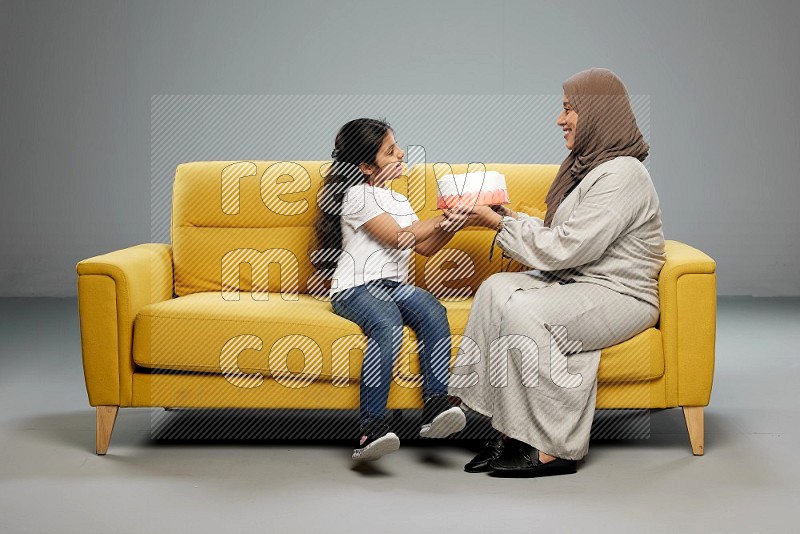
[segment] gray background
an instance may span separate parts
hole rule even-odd
[[[151,184],[166,179],[150,157],[171,142],[175,149],[164,162],[203,159],[326,159],[330,153],[335,119],[350,108],[331,107],[323,121],[299,120],[288,135],[285,121],[251,121],[223,146],[214,124],[188,137],[151,146],[151,103],[156,95],[400,95],[383,114],[395,125],[401,142],[426,146],[429,160],[559,163],[566,153],[554,123],[562,81],[575,72],[595,65],[610,68],[620,75],[633,95],[642,95],[649,121],[650,170],[661,198],[666,237],[693,244],[717,259],[720,295],[800,295],[797,275],[800,217],[797,212],[800,108],[797,104],[800,4],[788,1],[751,3],[731,1],[677,2],[399,2],[206,2],[0,1],[0,39],[1,55],[0,156],[3,162],[2,237],[0,296],[73,296],[76,291],[75,263],[80,259],[159,238],[151,225]],[[437,99],[430,95],[497,95],[497,102],[508,102],[509,95],[537,95],[536,103],[554,103],[551,114],[538,107],[529,120],[504,121],[475,112],[434,128],[425,113]],[[456,131],[487,132],[486,123],[512,125],[485,143],[478,133],[454,142]],[[409,95],[418,95],[419,106],[409,106]],[[200,105],[197,117],[212,116]]]

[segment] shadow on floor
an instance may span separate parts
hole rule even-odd
[[[318,446],[352,447],[357,425],[356,411],[314,410],[251,410],[157,409],[137,408],[120,410],[111,440],[111,449],[115,444],[148,442],[155,447],[186,444],[252,446]],[[681,409],[664,410],[603,410],[596,412],[592,432],[592,447],[642,447],[646,441],[648,447],[690,447]],[[13,427],[41,437],[43,441],[82,450],[94,451],[94,410],[20,418]],[[483,442],[494,435],[488,419],[469,413],[467,429],[447,439],[429,440],[418,437],[419,410],[392,412],[390,425],[403,441],[404,446],[432,449],[439,447],[462,447],[468,450],[479,450]],[[706,449],[711,450],[730,437],[720,415],[706,410]]]

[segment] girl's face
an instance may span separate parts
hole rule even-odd
[[[390,129],[386,134],[375,158],[376,164],[372,165],[362,163],[360,167],[363,173],[369,176],[370,185],[381,186],[386,182],[404,174],[405,168],[403,161],[405,154],[403,150],[397,145],[393,133]]]
[[[570,150],[574,149],[577,124],[578,120],[578,115],[572,107],[565,94],[563,97],[563,108],[564,108],[558,117],[557,122],[564,132],[564,136],[566,143],[566,148]]]

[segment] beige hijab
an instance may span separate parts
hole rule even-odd
[[[577,73],[563,83],[564,93],[578,116],[574,148],[563,162],[546,196],[547,211],[544,223],[549,228],[554,215],[566,193],[591,170],[602,163],[620,156],[632,156],[642,161],[647,157],[649,149],[636,123],[627,91],[622,81],[609,69],[595,68]]]

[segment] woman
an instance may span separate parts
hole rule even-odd
[[[617,344],[656,324],[659,316],[657,278],[665,259],[659,201],[648,172],[642,164],[650,149],[638,129],[624,84],[614,73],[605,69],[593,69],[576,74],[564,82],[563,110],[558,118],[569,151],[546,197],[547,211],[543,220],[503,208],[501,214],[486,207],[460,208],[449,213],[442,226],[466,224],[496,228],[498,244],[507,254],[533,271],[495,274],[486,280],[476,293],[465,333],[478,351],[460,351],[456,366],[459,375],[478,377],[474,386],[465,386],[467,376],[454,377],[449,390],[469,408],[489,417],[499,434],[464,469],[469,472],[485,472],[504,477],[533,477],[574,473],[578,462],[587,452],[596,399],[597,373],[601,348]]]

